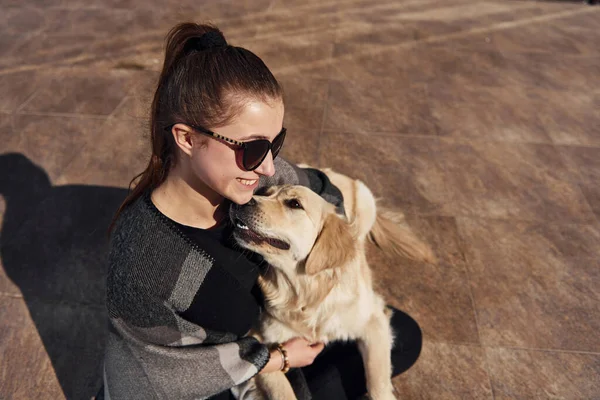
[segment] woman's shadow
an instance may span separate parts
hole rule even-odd
[[[114,213],[127,194],[126,188],[78,185],[52,186],[46,172],[20,153],[0,154],[0,194],[5,198],[6,208],[0,233],[0,256],[6,275],[19,288],[50,359],[65,396],[69,399],[88,399],[95,395],[100,385],[107,318],[104,304],[105,294],[105,273],[107,265],[107,229]],[[10,353],[28,357],[28,348]],[[22,373],[11,378],[20,381],[27,379]],[[44,398],[44,393],[32,393],[32,398]],[[2,360],[6,363],[21,364],[13,360]]]

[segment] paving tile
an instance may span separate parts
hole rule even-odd
[[[580,13],[562,18],[555,23],[563,29],[584,33],[591,39],[597,38],[599,34],[597,27],[597,10],[592,8],[588,8],[585,13]]]
[[[364,54],[393,51],[397,47],[432,36],[449,34],[463,29],[463,25],[448,23],[452,16],[451,13],[465,7],[473,7],[464,1],[448,1],[441,7],[432,7],[432,2],[380,2],[369,7],[364,3],[342,10],[345,17],[336,31],[336,46],[334,56],[360,55]]]
[[[286,108],[284,122],[284,126],[291,132],[313,131],[319,133],[321,129],[321,124],[322,124],[324,108],[310,107],[312,108]],[[311,146],[315,154],[317,149],[316,142],[315,146]],[[310,141],[304,144],[310,144]]]
[[[0,98],[0,110],[6,112],[13,112],[34,94],[37,89],[48,82],[47,74],[34,71],[19,72],[3,74],[0,75],[0,90],[3,94]]]
[[[495,399],[513,399],[517,398],[542,399],[558,398],[571,399],[588,399],[597,398],[600,391],[600,354],[549,352],[518,350],[499,348],[487,348],[486,353]]]
[[[14,47],[23,42],[28,40],[26,35],[6,33],[0,37],[0,57],[4,58],[11,55]]]
[[[393,51],[402,47],[414,47],[416,43],[447,42],[451,43],[455,38],[461,38],[479,30],[491,29],[496,25],[530,17],[537,17],[551,11],[546,12],[533,2],[496,2],[474,3],[470,1],[454,0],[441,4],[429,1],[413,2],[379,2],[368,7],[345,10],[343,12],[350,15],[341,24],[336,34],[336,56],[344,54],[362,55]]]
[[[3,3],[1,6],[2,12],[0,18],[0,32],[4,35],[16,34],[21,35],[25,33],[34,34],[44,29],[53,17],[51,16],[41,8],[24,5],[18,6],[9,6]]]
[[[409,212],[440,215],[466,215],[499,218],[513,218],[531,220],[591,221],[595,218],[586,200],[577,185],[572,182],[572,177],[554,146],[546,145],[513,144],[497,142],[465,142],[422,137],[401,137],[383,135],[327,133],[321,139],[321,154],[327,154],[326,158],[321,158],[319,165],[329,166],[363,180],[373,191],[394,206]]]
[[[593,57],[555,57],[553,53],[536,52],[524,53],[511,53],[492,48],[473,51],[474,44],[470,42],[465,49],[454,51],[456,59],[473,66],[471,74],[453,75],[447,78],[440,75],[430,82],[428,88],[433,110],[441,131],[452,136],[485,137],[491,140],[500,140],[534,142],[549,142],[561,144],[599,146],[598,116],[593,111],[600,103],[600,95],[597,89],[599,68]]]
[[[596,225],[558,224],[551,220],[545,223],[535,223],[508,221],[480,220],[461,218],[459,222],[459,231],[465,243],[471,283],[478,320],[480,337],[483,345],[586,351],[600,351],[600,337],[594,333],[600,329],[600,297],[596,289],[600,283],[600,227]]]
[[[524,83],[513,83],[509,81],[513,75],[512,67],[507,60],[507,65],[498,68],[496,72],[502,75],[506,80],[501,87],[490,87],[471,80],[437,82],[429,84],[429,93],[434,115],[442,132],[448,136],[459,137],[484,138],[488,140],[495,140],[517,142],[578,144],[598,144],[600,118],[593,111],[600,103],[600,94],[583,90],[544,89],[530,82]]]
[[[272,37],[276,36],[302,39],[316,33],[321,36],[321,44],[332,39],[340,17],[339,11],[340,7],[323,2],[315,6],[308,3],[302,4],[298,3],[285,7],[274,8],[272,11],[257,13],[250,19],[259,22],[257,33],[257,37]],[[305,23],[308,19],[312,20],[310,24]]]
[[[556,148],[549,145],[517,144],[483,141],[470,141],[471,152],[461,147],[455,147],[442,157],[443,168],[451,182],[449,186],[453,189],[454,209],[455,214],[497,218],[512,218],[545,221],[550,220],[587,222],[593,219],[593,214],[579,187],[572,182],[572,176]]]
[[[330,85],[330,91],[324,126],[324,130],[328,131],[349,132],[385,132],[422,135],[438,135],[438,130],[435,119],[432,115],[428,100],[427,89],[424,84],[398,85],[391,79],[373,79],[367,81],[357,82],[339,81],[331,80]]]
[[[12,114],[6,113],[0,113],[0,142],[7,143],[11,138],[13,134],[13,121],[14,119]]]
[[[591,207],[600,221],[600,190],[597,183],[600,182],[600,148],[576,147],[559,147],[560,151],[567,158],[567,163],[572,170],[574,176]]]
[[[0,258],[0,296],[10,296],[18,298],[22,297],[22,294],[19,288],[7,275],[2,261]],[[0,200],[0,211],[5,212],[5,208],[6,204],[3,200]],[[1,239],[4,236],[0,236]],[[4,231],[4,226],[2,230]]]
[[[131,73],[132,82],[132,87],[129,93],[117,107],[111,115],[114,119],[138,119],[147,125],[150,115],[152,102],[158,83],[159,73],[152,71],[139,71]]]
[[[71,113],[92,114],[102,116],[111,114],[127,94],[132,84],[131,71],[113,70],[108,72],[98,71],[64,70],[54,76],[48,85],[40,89],[22,108],[21,112]]]
[[[480,346],[447,344],[425,341],[421,355],[416,364],[406,372],[393,380],[398,398],[407,399],[493,399],[492,391],[486,366],[486,359],[484,350]]]
[[[383,255],[379,249],[369,245],[369,261],[374,273],[377,288],[389,304],[408,313],[420,324],[425,339],[440,342],[479,344],[479,340],[462,247],[454,218],[448,217],[422,217],[410,216],[408,220],[410,226],[417,236],[430,246],[439,259],[439,265],[431,265],[413,262],[397,258],[392,259]]]
[[[0,318],[3,322],[0,326],[0,337],[1,341],[0,352],[3,361],[0,365],[0,397],[8,399],[30,399],[33,395],[43,393],[50,398],[63,399],[65,398],[42,340],[29,314],[28,308],[24,300],[4,296],[0,296]],[[23,379],[26,375],[28,379]]]
[[[517,52],[522,53],[541,52],[561,55],[561,57],[587,55],[587,56],[598,55],[599,50],[596,44],[600,36],[597,29],[597,15],[594,16],[593,9],[589,9],[590,13],[586,14],[556,19],[550,23],[540,24],[523,24],[517,29],[509,29],[491,33],[489,37],[497,49],[503,52]],[[560,12],[565,11],[562,6]]]
[[[521,85],[538,89],[552,91],[557,90],[570,96],[576,97],[578,93],[585,94],[593,94],[594,87],[593,83],[598,81],[597,74],[600,68],[595,61],[597,57],[592,56],[558,57],[549,51],[534,51],[526,53],[513,52],[503,52],[498,50],[488,52],[498,60],[501,56],[502,63],[496,72],[502,74],[501,78],[507,83],[515,85]],[[481,36],[481,41],[485,40]]]
[[[248,1],[240,2],[235,0],[213,1],[215,0],[207,1],[202,7],[198,7],[198,3],[193,0],[186,0],[181,3],[189,6],[200,21],[213,20],[217,22],[223,20],[231,20],[235,21],[251,19],[258,15],[268,14],[275,1],[271,0],[264,0]],[[160,0],[153,0],[160,6]],[[173,9],[177,9],[178,5],[176,3]]]
[[[45,9],[49,8],[58,7],[62,7],[63,0],[4,0],[2,3],[3,6],[10,7],[30,7],[34,8],[37,7]]]
[[[49,14],[54,14],[55,16],[47,27],[45,32],[50,35],[83,35],[83,41],[93,34],[97,40],[117,35],[122,35],[134,33],[137,27],[131,24],[134,13],[126,9],[122,9],[113,7],[75,7],[69,9],[51,10]]]
[[[284,125],[288,130],[288,134],[283,152],[283,156],[294,162],[312,165],[317,165],[320,145],[321,131],[327,98],[328,88],[328,80],[292,75],[279,78],[284,91],[284,98],[285,110]]]
[[[548,131],[554,143],[558,144],[591,146],[600,147],[600,117],[596,111],[600,105],[600,91],[592,92],[583,90],[581,93],[567,94],[560,96],[560,94],[551,96],[548,92],[546,106],[538,108],[539,112],[545,120],[548,127]],[[595,85],[594,81],[588,79],[588,84]],[[593,72],[589,71],[590,76],[593,76]],[[600,79],[596,80],[600,83]]]
[[[263,36],[258,35],[254,38],[243,41],[236,45],[249,49],[261,58],[276,76],[283,75],[296,75],[300,74],[311,77],[328,79],[330,75],[330,65],[333,48],[333,38],[321,32],[313,32],[309,32],[285,37],[279,32],[274,32]]]
[[[334,55],[332,59],[332,79],[354,83],[370,81],[378,79],[388,79],[394,81],[394,87],[399,93],[404,88],[408,88],[412,85],[429,81],[438,76],[442,78],[461,73],[471,77],[477,65],[463,62],[464,56],[454,52],[446,46],[428,45],[405,47],[400,46],[383,51],[366,53],[358,52],[341,55]],[[342,45],[336,43],[336,52],[341,51],[337,49]],[[385,100],[380,103],[387,104]]]
[[[132,23],[132,13],[126,10],[99,8],[80,7],[76,8],[49,8],[40,10],[45,19],[43,26],[36,35],[29,35],[29,39],[14,47],[9,57],[5,57],[0,61],[0,65],[13,65],[17,64],[35,66],[42,64],[59,64],[72,65],[74,61],[84,58],[94,58],[98,56],[96,44],[108,41],[112,43],[116,39],[129,35],[129,49],[134,38],[132,34],[136,25]],[[104,52],[101,56],[107,56]],[[74,36],[78,40],[73,40]]]
[[[137,121],[139,128],[149,127],[149,119],[151,111],[150,107],[152,99],[147,97],[133,96],[126,96],[110,116],[115,119]]]
[[[297,163],[301,163],[316,166],[318,162],[318,158],[320,141],[320,128],[323,112],[323,108],[296,108],[294,109],[286,108],[284,120],[284,125],[288,130],[286,137],[286,142],[282,151],[282,156],[291,161]]]
[[[536,91],[522,86],[489,87],[471,79],[467,80],[462,79],[450,80],[443,79],[427,86],[433,116],[437,121],[439,129],[444,136],[462,138],[482,139],[496,141],[540,143],[552,143],[543,115],[537,112],[535,100],[540,98]],[[513,107],[518,102],[523,107]]]
[[[63,170],[80,152],[83,146],[97,135],[99,126],[103,124],[104,120],[95,118],[67,117],[31,115],[15,115],[13,125],[13,131],[4,143],[3,152],[19,153],[28,158],[32,168],[25,167],[26,163],[19,164],[23,174],[36,169],[43,168],[42,174],[49,176],[52,181],[61,174]],[[34,168],[34,164],[40,166]],[[9,161],[3,159],[5,163]]]
[[[92,184],[115,187],[128,187],[131,179],[145,169],[150,159],[150,152],[149,131],[140,129],[140,124],[136,121],[124,119],[111,119],[99,127],[98,134],[94,139],[86,142],[86,150],[79,153],[56,180],[56,184]]]
[[[452,194],[447,184],[447,178],[438,160],[443,159],[442,152],[448,145],[428,139],[401,138],[393,136],[329,133],[325,133],[321,139],[321,144],[319,166],[328,167],[361,180],[366,183],[376,196],[385,199],[386,205],[411,213],[442,215],[450,215]]]
[[[371,57],[333,63],[335,72],[352,79],[332,83],[325,129],[351,131],[391,131],[414,134],[469,138],[480,138],[497,141],[591,145],[598,146],[600,136],[598,115],[594,111],[600,103],[600,95],[594,84],[600,72],[591,59],[577,60],[576,67],[570,69],[566,61],[557,61],[542,55],[506,55],[497,51],[465,51],[453,52],[449,49],[440,49],[436,46],[429,46],[423,51],[415,49],[389,52]]]
[[[4,344],[0,348],[1,359],[6,361],[0,364],[0,397],[10,399],[28,399],[35,397],[58,399],[70,398],[89,399],[99,388],[101,377],[101,369],[105,336],[106,313],[103,309],[60,304],[48,304],[0,296],[0,320],[4,321],[0,328],[0,341]]]
[[[149,0],[141,4],[135,0],[62,0],[52,0],[53,4],[55,8],[64,9],[79,10],[83,8],[87,8],[95,10],[99,9],[118,10],[129,10],[139,8],[163,6],[163,11],[175,9],[179,8],[183,8],[189,11],[193,2],[189,0],[182,0],[172,4],[168,4],[168,7],[165,7],[165,3],[154,0]],[[211,2],[207,2],[207,6],[211,6]],[[36,0],[35,1],[40,2],[40,0]]]
[[[88,52],[93,40],[90,36],[86,41],[83,37],[81,42],[74,42],[71,36],[67,35],[52,35],[42,32],[40,34],[27,36],[13,43],[10,49],[0,62],[0,66],[9,70],[15,69],[19,71],[23,69],[36,71],[43,70],[47,70],[58,65],[71,65],[77,60],[81,58],[90,58],[95,56]],[[21,65],[15,68],[14,65]]]
[[[299,74],[297,75],[284,75],[275,77],[279,80],[284,92],[284,103],[286,108],[322,108],[325,104],[327,100],[328,88],[328,80],[303,76]]]

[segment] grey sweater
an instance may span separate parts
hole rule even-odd
[[[269,359],[269,349],[254,338],[242,336],[229,332],[215,331],[191,322],[181,317],[201,291],[235,290],[214,278],[213,268],[222,268],[206,249],[191,241],[169,220],[150,205],[148,198],[140,198],[123,211],[116,223],[111,237],[107,283],[107,307],[110,320],[104,367],[105,398],[113,400],[158,399],[204,399],[228,389],[253,377],[265,366]],[[260,187],[278,184],[301,184],[309,187],[343,210],[341,194],[320,171],[299,169],[278,158],[275,164],[277,173],[273,178],[261,179]]]

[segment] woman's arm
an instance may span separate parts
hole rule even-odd
[[[232,334],[208,331],[179,317],[168,304],[157,297],[150,299],[145,291],[129,292],[125,296],[141,299],[140,307],[131,307],[109,310],[111,321],[105,359],[105,384],[112,398],[154,398],[158,397],[173,398],[205,398],[224,391],[253,377],[268,364],[270,357],[268,348],[252,337],[237,338]]]

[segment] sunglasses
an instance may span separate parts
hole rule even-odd
[[[243,153],[242,160],[242,166],[247,171],[252,171],[260,166],[270,151],[271,151],[273,159],[275,159],[283,146],[287,130],[286,128],[283,128],[271,142],[265,139],[260,139],[243,142],[232,139],[198,126],[186,124],[187,125],[196,131],[237,146],[242,149]],[[175,124],[165,127],[165,131],[170,131]]]

